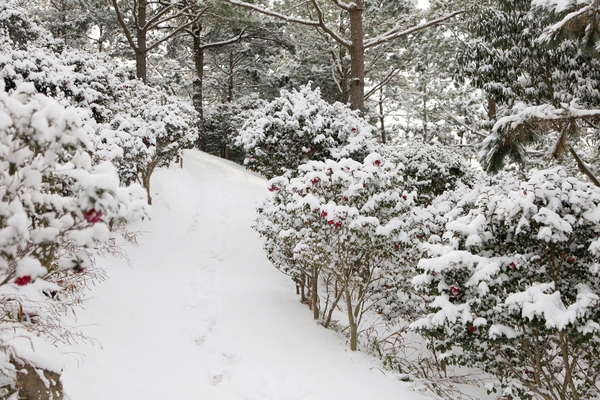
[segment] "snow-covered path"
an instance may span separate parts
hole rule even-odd
[[[85,333],[98,341],[97,346],[83,345],[62,348],[68,353],[62,381],[71,400],[119,399],[128,400],[198,399],[207,400],[263,399],[282,400],[302,399],[327,400],[396,399],[407,400],[424,398],[408,389],[408,385],[379,370],[377,360],[357,352],[350,352],[342,337],[317,325],[311,318],[311,312],[299,302],[290,279],[273,268],[264,255],[260,238],[250,227],[254,214],[255,202],[267,192],[265,179],[247,172],[241,167],[196,151],[187,151],[183,168],[156,171],[153,183],[154,203],[152,221],[138,224],[134,229],[145,232],[138,236],[139,246],[124,245],[132,264],[111,257],[96,260],[107,272],[110,279],[93,289],[92,298],[77,315],[77,323]]]

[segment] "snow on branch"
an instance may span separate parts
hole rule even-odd
[[[465,10],[459,10],[441,17],[424,23],[401,31],[401,27],[397,26],[380,35],[369,40],[366,40],[364,44],[365,49],[371,47],[373,47],[392,40],[417,32],[421,30],[441,23],[465,12]]]

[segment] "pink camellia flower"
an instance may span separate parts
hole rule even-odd
[[[30,284],[32,280],[31,281],[31,276],[27,276],[29,275],[25,276],[17,277],[14,282],[16,285],[20,286],[24,286]]]
[[[456,286],[451,286],[449,290],[450,295],[454,297],[456,297],[458,296],[460,292],[460,288]]]
[[[84,213],[84,217],[87,222],[92,223],[96,223],[100,221],[102,216],[102,212],[101,210],[97,211],[93,208]]]

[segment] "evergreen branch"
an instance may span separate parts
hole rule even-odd
[[[365,49],[376,46],[381,44],[401,37],[406,36],[424,29],[429,27],[437,25],[458,15],[462,14],[466,12],[466,10],[459,10],[441,17],[413,27],[404,30],[400,30],[400,27],[395,27],[384,33],[376,37],[366,41],[364,45]]]
[[[124,20],[123,19],[122,15],[117,3],[117,0],[112,0],[112,4],[117,16],[117,19],[119,23],[122,28],[130,46],[134,49],[134,52],[138,48],[134,41],[128,28]]]

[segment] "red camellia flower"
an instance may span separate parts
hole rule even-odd
[[[102,212],[101,210],[97,211],[93,208],[84,213],[84,217],[87,222],[92,223],[96,223],[100,221],[102,216]]]
[[[342,222],[341,221],[337,221],[336,223],[335,221],[335,225],[336,227],[340,227],[342,226]]]
[[[527,196],[527,191],[524,190],[523,193],[523,195]]]
[[[400,247],[401,246],[397,243],[394,243],[394,245],[395,249],[399,249]]]
[[[356,132],[357,129],[354,127],[352,128],[351,129],[352,132]]]
[[[307,154],[310,154],[311,153],[311,149],[307,149],[306,153],[307,151]]]
[[[328,214],[327,215],[327,211],[322,211],[321,213],[321,217],[325,218]]]
[[[517,268],[515,263],[513,262],[512,261],[509,265],[509,268],[514,271]]]
[[[15,284],[19,286],[23,286],[27,285],[31,283],[31,277],[29,276],[20,276],[22,277],[17,277],[14,282],[15,282]]]
[[[375,162],[374,160],[374,164],[378,166],[382,163],[381,162],[380,160],[376,160]]]
[[[458,296],[460,292],[460,288],[456,286],[451,286],[449,290],[450,295],[454,297],[456,297]]]
[[[271,192],[278,191],[279,189],[278,187],[274,186],[272,188],[271,186],[268,190]]]
[[[407,196],[405,195],[404,195],[401,197],[405,200],[407,200]]]
[[[335,223],[336,222],[332,220],[328,220],[328,224],[330,225],[334,225]]]
[[[474,326],[469,326],[467,329],[468,332],[470,333],[474,333],[476,329]]]
[[[319,181],[319,179],[317,178],[313,178],[311,182],[313,185],[318,183]]]

